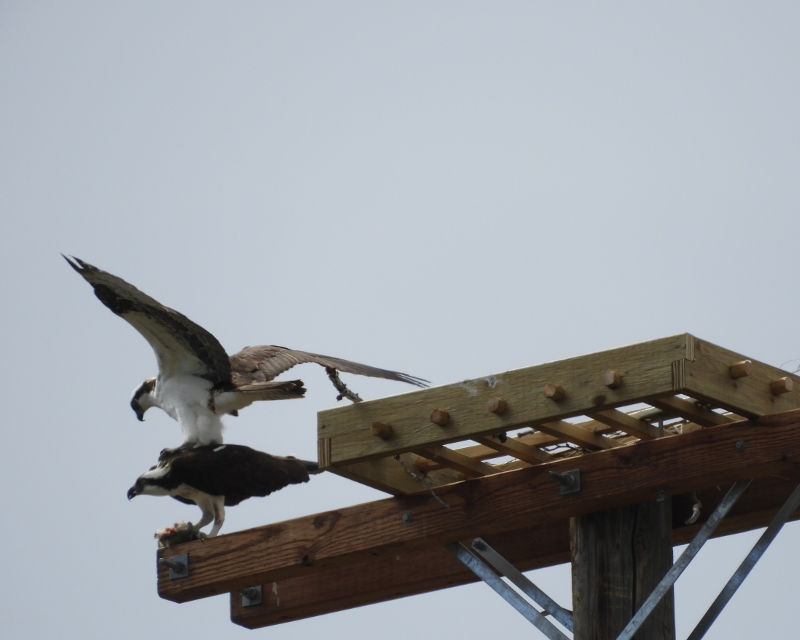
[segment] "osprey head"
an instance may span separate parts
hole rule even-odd
[[[128,491],[127,496],[129,500],[138,495],[150,495],[161,496],[170,495],[169,490],[164,486],[170,483],[165,480],[165,476],[169,474],[170,470],[169,465],[163,466],[155,466],[140,476]]]
[[[148,378],[134,391],[130,403],[131,407],[134,411],[139,421],[144,421],[144,413],[151,407],[156,406],[154,400],[154,392],[156,384],[156,378]]]

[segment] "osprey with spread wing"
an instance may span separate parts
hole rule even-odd
[[[166,307],[123,280],[81,260],[64,256],[70,265],[91,284],[102,303],[133,326],[148,341],[155,352],[159,370],[157,377],[147,379],[134,391],[131,406],[140,421],[148,408],[159,407],[180,424],[186,446],[222,443],[222,415],[234,415],[255,401],[300,398],[306,393],[302,381],[274,381],[275,377],[299,363],[317,363],[333,374],[337,371],[399,381],[422,387],[427,381],[406,374],[377,368],[341,359],[275,346],[248,347],[230,357],[213,335],[175,310]]]

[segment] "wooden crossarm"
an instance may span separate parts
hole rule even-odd
[[[260,606],[242,607],[240,593],[231,593],[231,620],[235,623],[253,629],[474,582],[478,579],[440,546],[418,551],[399,553],[371,559],[336,570],[270,583],[263,591],[265,600]],[[569,561],[569,520],[562,520],[490,536],[488,542],[518,569],[524,571],[550,566]],[[715,532],[715,537],[738,533],[764,527],[800,481],[800,468],[790,473],[756,479]],[[691,513],[692,500],[688,494],[673,497],[673,545],[680,545],[688,543],[725,494],[726,487],[708,487],[698,493],[703,505],[699,520],[693,525],[683,524]],[[800,518],[800,511],[792,519]]]
[[[662,486],[675,495],[744,478],[791,473],[800,459],[800,409],[755,420],[713,427],[678,436],[653,440],[438,487],[435,493],[450,508],[446,508],[428,492],[371,502],[164,549],[157,554],[164,558],[189,553],[190,576],[170,581],[166,567],[158,568],[159,594],[166,599],[182,602],[262,584],[329,571],[373,558],[439,546],[447,542],[559,521],[574,516],[651,499]],[[577,468],[581,470],[581,491],[564,495],[546,471],[564,472]]]

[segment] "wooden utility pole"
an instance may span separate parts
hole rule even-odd
[[[671,500],[665,495],[659,500],[643,502],[572,518],[570,524],[572,564],[574,640],[615,640],[672,565],[672,545]],[[675,640],[674,592],[670,590],[643,624],[635,637],[641,640]]]

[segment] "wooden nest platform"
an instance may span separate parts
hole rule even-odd
[[[318,428],[320,465],[330,471],[396,496],[471,478],[480,477],[655,438],[800,408],[799,377],[686,334],[680,335],[443,386],[320,412]],[[491,460],[508,456],[512,460],[492,465]],[[525,432],[509,433],[527,427]]]
[[[586,602],[586,589],[598,589],[593,560],[622,547],[636,553],[635,544],[618,544],[619,534],[581,546],[597,520],[609,524],[631,509],[657,514],[649,531],[623,530],[638,540],[655,541],[663,570],[671,564],[672,546],[687,543],[713,519],[712,512],[725,501],[725,485],[750,480],[749,488],[711,535],[725,535],[766,526],[800,481],[800,377],[686,334],[319,412],[319,464],[331,472],[390,493],[393,497],[158,550],[158,595],[178,603],[230,592],[232,621],[248,628],[257,628],[476,581],[477,577],[445,548],[480,537],[522,571],[572,561],[575,603]],[[641,602],[630,591],[630,567],[656,566],[639,556],[624,561],[611,583],[626,603],[602,611],[637,610]],[[598,607],[575,605],[576,638],[596,637],[582,625],[598,621]],[[626,621],[601,621],[617,634]],[[663,604],[662,627],[668,628],[670,603]],[[661,580],[663,571],[654,573],[648,590]],[[186,570],[170,576],[169,562]],[[566,486],[573,473],[581,486]]]

